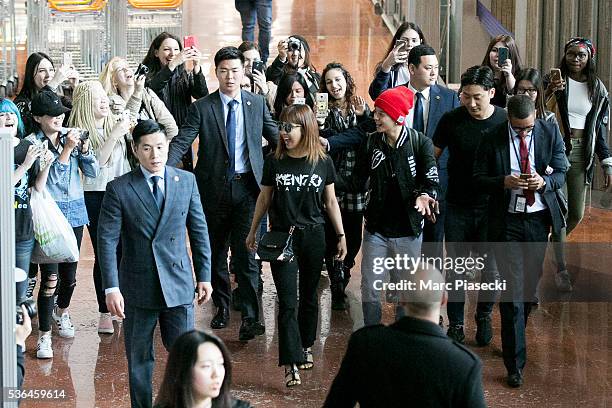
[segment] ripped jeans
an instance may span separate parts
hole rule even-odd
[[[47,332],[51,330],[52,313],[54,305],[54,295],[57,294],[57,307],[63,309],[69,307],[76,283],[76,275],[78,262],[71,263],[45,264],[40,264],[41,276],[41,284],[37,299],[39,318],[39,331]],[[73,227],[74,234],[77,240],[77,244],[80,249],[83,232],[83,226]]]

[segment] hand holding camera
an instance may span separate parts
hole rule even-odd
[[[30,169],[36,160],[44,154],[44,150],[41,143],[38,145],[33,145],[29,146],[26,156],[22,164],[23,168]]]
[[[284,63],[285,62],[286,62],[289,50],[288,48],[288,44],[287,40],[281,40],[278,44],[278,56],[280,61]]]
[[[264,73],[263,62],[260,61],[255,61],[253,64],[252,72],[253,84],[260,90],[262,94],[267,95],[269,91],[267,84],[267,80]],[[261,62],[261,66],[255,65],[259,62]]]
[[[132,122],[131,117],[130,111],[126,109],[121,114],[118,121],[114,125],[110,136],[116,141],[120,140],[124,135],[130,132],[130,127]]]
[[[27,301],[20,305],[17,311],[17,323],[15,328],[16,344],[22,347],[22,349],[25,349],[25,341],[32,331],[31,318],[37,314],[36,310],[36,306],[33,300]]]

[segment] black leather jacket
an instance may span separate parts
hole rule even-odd
[[[416,197],[427,193],[430,197],[437,198],[439,185],[438,172],[434,155],[432,141],[420,132],[404,127],[395,147],[406,159],[399,162],[398,168],[391,169],[395,174],[399,183],[401,195],[398,199],[403,201],[410,218],[410,223],[415,236],[420,235],[423,225],[423,216],[414,208]],[[366,228],[375,229],[380,218],[385,210],[384,205],[387,188],[386,180],[389,176],[390,166],[383,152],[391,147],[387,144],[385,135],[380,133],[371,133],[358,151],[357,160],[353,174],[350,178],[338,176],[336,182],[336,189],[340,191],[348,191],[355,192],[366,191],[366,185],[369,178],[368,195],[364,216],[366,223]]]

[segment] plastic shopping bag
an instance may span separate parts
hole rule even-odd
[[[36,243],[32,256],[31,262],[37,264],[41,264],[71,262],[75,262],[79,260],[79,252],[75,235],[72,228],[48,191],[45,189],[41,192],[36,191],[33,187],[30,202],[33,218],[33,226]]]

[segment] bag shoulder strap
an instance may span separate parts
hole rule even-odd
[[[289,231],[289,233],[291,236],[295,228],[295,224],[297,223],[297,215],[300,212],[303,205],[306,194],[306,189],[301,192],[300,199],[297,206],[297,213],[295,217],[296,218],[294,222],[292,224]],[[316,166],[316,162],[314,162],[311,167],[307,181],[308,182],[310,181],[314,172]]]

